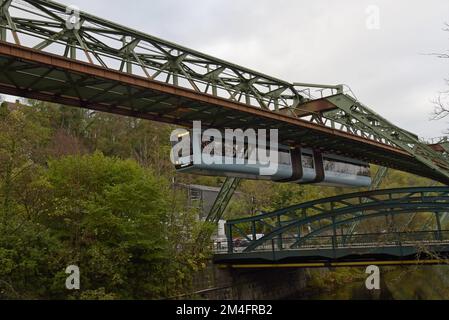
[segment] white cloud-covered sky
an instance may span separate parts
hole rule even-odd
[[[430,121],[433,105],[431,101],[436,98],[439,92],[446,89],[444,79],[449,77],[449,59],[439,59],[427,54],[436,52],[441,53],[449,51],[449,32],[443,32],[444,23],[449,21],[449,0],[410,1],[400,0],[314,0],[152,0],[148,1],[138,0],[119,1],[115,0],[58,0],[63,3],[76,5],[82,10],[113,21],[243,66],[293,82],[307,82],[349,85],[362,102],[401,127],[425,137],[441,136],[449,126],[449,119]],[[369,30],[366,26],[368,15],[366,10],[372,4],[380,9],[380,30]]]

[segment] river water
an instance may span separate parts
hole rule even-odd
[[[384,289],[371,291],[367,290],[363,281],[360,281],[344,285],[331,291],[324,291],[312,293],[301,294],[295,297],[290,297],[291,299],[308,300],[392,300],[393,296],[389,290],[389,289],[381,285]]]
[[[381,289],[371,291],[366,289],[364,280],[359,280],[339,286],[330,290],[326,290],[326,288],[310,288],[289,297],[287,299],[298,300],[444,300],[449,299],[449,266],[421,266],[417,267],[401,267],[381,269]]]

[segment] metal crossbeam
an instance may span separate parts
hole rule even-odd
[[[206,126],[280,128],[281,143],[319,148],[329,152],[337,152],[386,167],[394,168],[417,174],[449,184],[448,142],[437,145],[424,143],[415,135],[394,125],[344,91],[344,86],[299,83],[293,84],[259,72],[251,70],[83,12],[68,10],[66,6],[49,0],[0,0],[0,79],[0,92],[152,120],[187,125],[194,119],[209,120]],[[227,178],[206,220],[216,224],[222,217],[240,181],[238,178]],[[334,234],[336,225],[350,225],[350,236],[365,215],[364,209],[376,202],[377,192],[359,197],[350,212],[351,219],[340,221],[330,216]],[[262,219],[251,222],[282,231],[300,218],[285,221],[281,211],[275,215],[276,221]],[[321,207],[318,200],[313,206],[301,209],[302,218],[310,219],[311,212],[327,212],[328,208]],[[429,206],[423,209],[438,210],[437,222],[444,223],[449,215],[439,207]],[[333,211],[352,203],[344,197],[330,203]],[[329,225],[329,220],[316,220],[314,232],[319,232]],[[382,167],[372,186],[377,187],[387,169]],[[406,202],[421,190],[401,198]],[[311,89],[322,93],[317,99],[311,93]],[[434,199],[425,192],[423,198]],[[277,243],[282,248],[282,238]]]
[[[405,231],[407,231],[410,226],[415,219],[417,215],[417,213],[414,213],[410,218],[404,225],[402,229]],[[431,224],[431,219],[433,218],[430,218],[428,222],[425,225],[423,229],[426,230]],[[429,186],[434,187],[439,183],[436,182],[434,182]],[[444,217],[444,221],[448,215],[449,214],[445,213],[441,216]],[[427,197],[430,194],[426,194]]]
[[[329,86],[314,84],[293,84],[279,79],[196,51],[83,12],[74,17],[66,6],[49,0],[2,0],[2,10],[0,10],[0,26],[5,34],[5,40],[43,51],[85,61],[111,69],[144,76],[153,80],[158,80],[178,86],[182,86],[197,91],[223,97],[227,99],[274,111],[297,110],[301,116],[307,102],[315,99],[305,90],[298,89],[299,85],[339,93],[343,92],[343,86]],[[321,111],[314,109],[305,113],[309,115]]]
[[[446,177],[449,178],[449,163],[442,153],[436,151],[426,144],[420,141],[417,136],[396,126],[367,107],[362,104],[354,98],[346,94],[339,94],[325,98],[331,103],[338,107],[338,110],[324,114],[323,117],[328,118],[352,128],[352,129],[371,134],[372,138],[379,141],[396,146],[407,152],[424,165]]]
[[[344,93],[344,87],[313,84],[293,84],[268,75],[239,66],[173,43],[83,12],[73,12],[64,5],[48,0],[0,0],[0,40],[54,55],[87,63],[93,66],[116,71],[183,88],[200,95],[204,94],[254,108],[277,112],[307,122],[334,129],[334,136],[338,135],[337,130],[365,139],[367,145],[370,140],[412,155],[416,161],[411,167],[404,158],[395,160],[401,163],[399,168],[444,182],[449,181],[449,163],[443,155],[420,141],[416,136],[393,125],[356,100]],[[134,101],[141,108],[145,99],[138,93],[127,93],[121,90],[121,84],[108,90],[100,85],[88,86],[69,79],[74,75],[67,74],[66,78],[80,102],[68,98],[62,93],[36,86],[36,81],[50,82],[61,76],[59,71],[43,70],[42,79],[32,80],[37,89],[22,84],[24,73],[15,69],[9,72],[6,67],[2,72],[7,80],[1,90],[5,94],[16,94],[78,105],[95,108],[95,104],[111,103],[100,96],[104,93],[122,96],[121,103],[131,103],[132,114],[139,115],[140,110],[135,110]],[[254,120],[246,116],[239,125],[257,126],[259,118]],[[181,112],[185,106],[172,100],[168,104],[175,107],[168,112]],[[316,99],[310,92],[310,87],[321,92],[322,99]],[[330,136],[321,143],[327,143],[326,148],[335,148]],[[235,121],[227,113],[223,127]],[[384,159],[380,165],[393,167],[390,159]],[[158,120],[165,113],[161,112],[150,117]],[[309,137],[301,137],[300,144],[307,144]],[[286,141],[291,141],[295,136],[289,131]],[[423,164],[426,168],[423,174],[416,162]],[[118,103],[112,106],[100,106],[108,110],[117,107]],[[158,97],[155,101],[163,101],[164,97]],[[287,135],[285,130],[280,135]],[[374,161],[371,154],[369,160]]]
[[[75,14],[64,5],[49,0],[2,0],[0,14],[1,40],[6,41],[10,39],[17,44],[22,44],[35,49],[52,53],[60,52],[64,56],[128,73],[144,76],[148,78],[191,89],[195,91],[205,93],[269,110],[276,110],[294,107],[305,100],[290,83],[222,60],[147,34],[126,27],[98,17],[82,12]]]
[[[360,267],[374,264],[379,265],[447,265],[449,261],[449,231],[441,229],[436,231],[395,232],[383,233],[369,233],[357,235],[357,240],[347,245],[340,245],[339,237],[331,235],[324,235],[315,237],[313,242],[297,248],[291,248],[279,252],[274,241],[251,252],[242,252],[242,247],[238,246],[234,252],[228,254],[220,248],[216,249],[213,262],[230,268],[244,269],[275,268],[293,267],[297,268],[334,267]],[[283,239],[284,243],[290,243],[296,239],[287,237]]]

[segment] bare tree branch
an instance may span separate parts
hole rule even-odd
[[[445,93],[440,93],[440,95],[436,99],[432,101],[434,105],[434,109],[432,119],[435,120],[440,120],[447,117],[449,114],[449,106],[447,103],[447,94]]]
[[[427,55],[429,55],[434,56],[438,58],[448,59],[449,58],[449,54],[443,53],[431,53]]]
[[[447,91],[440,92],[439,96],[433,102],[434,106],[434,110],[432,119],[435,120],[440,120],[449,116],[449,90],[445,90]],[[439,57],[437,58],[449,59],[449,53],[433,53],[429,55]],[[443,31],[449,32],[449,23],[446,22]],[[445,79],[446,84],[449,88],[449,79]]]

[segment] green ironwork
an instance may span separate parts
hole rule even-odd
[[[108,69],[146,78],[170,85],[189,89],[199,94],[205,94],[260,109],[283,113],[309,123],[313,123],[406,151],[415,161],[405,158],[367,155],[364,149],[354,146],[354,154],[349,150],[343,151],[350,156],[366,155],[366,160],[374,161],[379,158],[378,164],[397,168],[429,177],[447,183],[449,179],[449,163],[446,158],[447,148],[442,144],[443,152],[439,152],[420,140],[415,135],[395,126],[345,92],[343,85],[327,85],[300,83],[293,84],[262,73],[245,68],[129,28],[83,12],[75,13],[64,5],[48,0],[0,0],[0,40]],[[191,112],[183,115],[183,120],[193,120],[201,111],[205,117],[217,119],[208,124],[221,127],[238,125],[257,126],[261,120],[247,115],[236,114],[231,115],[210,104],[200,104],[193,100],[181,100],[162,94],[157,95],[147,90],[123,86],[120,81],[110,82],[89,76],[60,71],[53,67],[47,70],[37,65],[28,65],[22,62],[3,59],[0,67],[2,75],[15,89],[2,86],[2,92],[26,95],[33,89],[42,98],[85,107],[101,104],[100,110],[108,111],[115,107],[127,104],[119,113],[137,116],[140,112],[152,110],[148,119],[156,119],[178,112],[181,107]],[[312,145],[318,142],[331,151],[342,148],[336,137],[317,136],[312,144],[308,131],[300,132],[286,124],[280,135],[285,143],[299,136],[302,143]],[[227,179],[207,220],[215,222],[220,219],[240,179]],[[325,110],[308,109],[309,104],[323,101],[329,105]],[[311,88],[322,93],[319,100],[311,94]],[[65,98],[70,92],[76,96],[79,102]],[[282,126],[270,120],[262,126]],[[41,92],[53,92],[54,96],[47,98]],[[220,120],[226,118],[227,123]]]
[[[412,224],[418,214],[419,213],[414,213],[410,218],[404,225],[402,229],[405,231],[407,231]],[[429,218],[427,223],[424,226],[423,230],[426,230],[432,224],[431,220],[433,219]],[[430,187],[434,187],[438,185],[438,183],[436,182],[432,182],[430,186]],[[445,220],[448,215],[447,214],[447,213],[444,213],[443,216]]]
[[[8,22],[6,18],[8,14],[7,10],[4,8],[6,8],[6,4],[5,0],[1,0],[0,3],[0,13],[1,11],[0,18],[0,40],[3,41],[7,41],[7,36],[6,27],[8,24]]]
[[[233,242],[235,237],[240,237],[249,243],[244,252],[252,252],[274,240],[279,244],[282,238],[282,246],[277,246],[278,250],[298,248],[329,231],[336,236],[337,229],[339,239],[345,239],[351,226],[356,222],[374,218],[383,217],[390,221],[397,215],[411,215],[417,212],[427,213],[439,218],[441,213],[449,212],[449,187],[424,187],[422,188],[409,188],[382,190],[356,193],[312,201],[266,214],[227,222],[228,246],[231,253],[234,247]],[[253,230],[265,236],[260,239],[248,236]],[[287,244],[284,238],[295,239],[295,241]],[[441,225],[437,224],[437,231],[441,232]],[[355,234],[351,239],[352,244],[354,241]],[[391,233],[391,230],[386,230],[386,233]],[[341,242],[342,246],[349,244]],[[314,225],[313,229],[307,227]]]
[[[373,179],[372,184],[369,189],[369,191],[377,190],[380,186],[383,180],[386,176],[388,172],[388,168],[386,167],[379,167],[378,172],[377,170],[376,174]],[[352,236],[356,229],[359,224],[359,222],[354,222],[356,223],[353,223],[348,232],[348,236],[349,238]],[[365,203],[369,201],[370,200],[366,198],[361,201]],[[364,213],[360,213],[361,216]],[[347,242],[347,239],[343,240]]]
[[[338,110],[332,111],[323,116],[340,123],[349,130],[358,130],[370,135],[371,139],[396,146],[406,151],[418,160],[423,164],[449,178],[449,163],[443,155],[443,154],[436,151],[429,146],[421,142],[417,136],[396,126],[356,100],[356,99],[346,94],[339,94],[325,98],[330,102],[338,107]]]
[[[187,121],[209,119],[208,126],[227,127],[279,128],[281,142],[308,145],[332,152],[339,151],[349,156],[360,157],[382,166],[394,167],[431,178],[449,184],[449,165],[444,155],[428,146],[412,134],[393,125],[346,93],[342,85],[333,86],[302,83],[293,84],[268,75],[239,66],[83,12],[75,14],[64,5],[48,0],[0,0],[0,39],[40,51],[83,62],[107,69],[134,75],[174,86],[191,90],[199,95],[204,94],[258,109],[277,112],[299,119],[305,123],[317,124],[366,139],[365,143],[342,144],[339,135],[318,134],[292,126],[283,118],[279,121],[223,109],[214,104],[185,99],[125,85],[120,80],[110,81],[60,70],[55,66],[47,68],[37,65],[29,65],[17,60],[0,59],[0,70],[5,82],[0,91],[6,94],[13,94],[106,111],[185,125]],[[405,151],[414,157],[414,161],[397,155],[377,154],[366,152],[377,147],[368,145],[369,140]],[[309,108],[310,104],[324,102],[328,105],[324,110]],[[310,88],[321,92],[321,99],[317,99],[311,93]],[[178,119],[181,108],[183,118]]]
[[[206,224],[211,224],[211,228],[205,228],[198,236],[196,240],[197,245],[199,250],[203,249],[204,244],[209,242],[218,223],[221,220],[230,201],[241,180],[242,179],[236,178],[227,178],[224,182],[210,211],[207,216],[205,220]]]
[[[379,167],[374,178],[373,179],[371,187],[370,186],[370,191],[373,190],[375,190],[379,188],[383,180],[387,175],[389,170],[389,168],[385,167]]]
[[[218,195],[206,219],[207,222],[218,223],[219,220],[221,220],[226,209],[241,180],[242,179],[236,178],[227,178],[224,182]]]
[[[379,263],[380,260],[383,265],[449,264],[449,230],[436,230],[434,231],[396,232],[380,233],[369,233],[357,235],[352,243],[339,246],[342,242],[341,236],[333,234],[317,236],[307,243],[303,243],[301,247],[285,250],[278,250],[275,239],[265,245],[258,247],[257,251],[241,252],[241,247],[236,247],[235,253],[228,253],[221,248],[217,248],[213,259],[214,263],[233,267],[258,268],[278,268],[283,265],[289,265],[296,268],[327,267],[357,267]],[[285,237],[282,240],[286,243],[292,243],[297,239]]]
[[[19,36],[27,37],[27,45],[35,49],[53,53],[61,52],[64,56],[85,61],[108,68],[144,76],[150,79],[164,82],[240,102],[261,108],[273,110],[295,106],[305,100],[290,83],[210,56],[106,20],[80,11],[78,16],[73,16],[71,11],[64,5],[49,0],[3,0],[0,21],[5,21],[3,31],[7,30],[19,40]],[[79,18],[78,25],[71,20]]]

